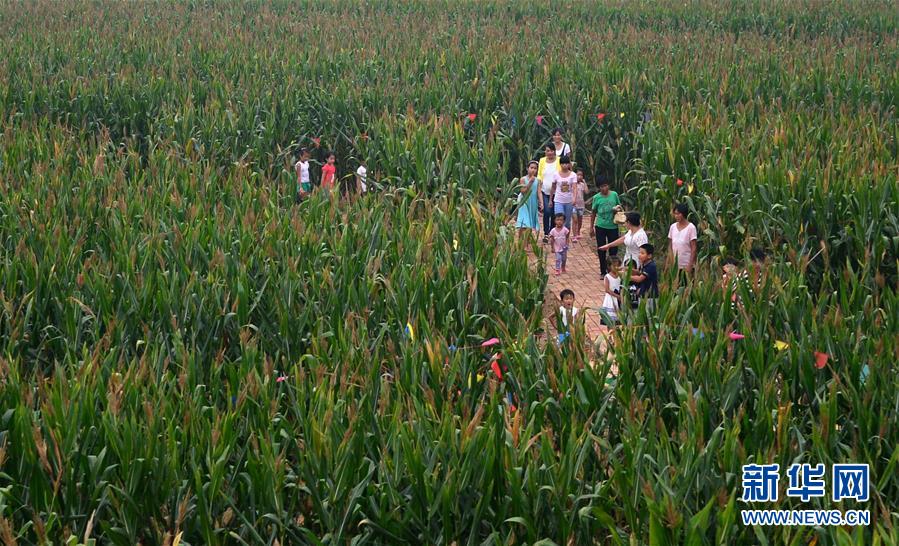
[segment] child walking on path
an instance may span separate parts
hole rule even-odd
[[[583,169],[579,168],[576,170],[577,180],[574,193],[573,230],[574,235],[572,239],[575,243],[579,242],[583,220],[585,213],[585,193],[587,190],[587,185],[585,181]]]
[[[621,280],[619,272],[621,261],[617,256],[613,256],[610,260],[609,269],[604,278],[605,294],[601,309],[607,316],[602,316],[602,323],[612,329],[618,321],[618,313],[620,306],[620,297]]]
[[[556,257],[555,270],[557,276],[566,271],[567,255],[569,244],[569,236],[570,232],[568,228],[564,226],[565,216],[561,213],[555,215],[555,226],[550,232],[549,237]]]

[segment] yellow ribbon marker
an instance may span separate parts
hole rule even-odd
[[[625,117],[625,113],[623,112],[620,113],[620,118],[624,118]]]
[[[414,330],[411,324],[412,323],[407,322],[406,327],[406,332],[410,339],[410,340],[414,341],[415,337]]]
[[[776,340],[774,344],[774,346],[778,351],[782,351],[787,349],[791,346],[790,345],[784,341]]]
[[[458,245],[458,240],[454,238],[453,241],[453,247],[457,252],[458,248],[459,244]]]
[[[694,185],[693,183],[689,183],[688,186],[688,194],[692,194],[694,190]]]

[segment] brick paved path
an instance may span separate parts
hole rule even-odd
[[[602,351],[606,340],[604,333],[609,330],[601,324],[600,316],[597,310],[601,305],[604,298],[604,284],[600,276],[599,265],[592,228],[587,216],[581,232],[582,236],[577,243],[572,242],[568,253],[566,273],[556,276],[554,272],[555,257],[549,244],[543,244],[544,266],[548,276],[548,282],[545,290],[543,307],[545,342],[557,336],[555,314],[560,306],[559,294],[565,287],[575,292],[575,305],[584,314],[586,334],[591,345],[590,355],[594,347]],[[539,257],[529,250],[528,252],[532,267],[539,267]],[[613,363],[611,375],[617,374],[617,367]],[[542,229],[538,237],[542,240]],[[603,344],[596,347],[598,340]]]
[[[585,225],[582,229],[582,236],[578,242],[572,242],[568,253],[566,273],[557,276],[554,272],[555,255],[552,253],[550,245],[544,245],[546,270],[549,277],[546,288],[545,300],[555,303],[544,307],[544,314],[547,332],[555,333],[555,318],[552,314],[559,308],[558,297],[560,292],[567,288],[575,292],[575,305],[584,315],[587,335],[590,340],[594,340],[607,329],[601,325],[600,316],[596,310],[601,306],[604,296],[604,286],[600,274],[595,240],[591,235],[593,230]]]

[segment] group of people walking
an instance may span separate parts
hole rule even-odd
[[[621,273],[630,268],[628,281],[632,304],[646,298],[648,308],[653,308],[658,294],[658,270],[654,259],[655,249],[641,223],[641,215],[635,211],[625,212],[618,193],[611,189],[608,179],[599,179],[596,193],[587,201],[588,187],[582,170],[572,164],[572,147],[564,141],[561,128],[552,131],[552,139],[544,148],[544,157],[528,164],[527,173],[519,179],[519,204],[516,222],[520,237],[539,236],[539,216],[542,216],[543,244],[550,244],[555,256],[554,275],[567,273],[567,256],[570,245],[579,241],[584,217],[589,210],[605,294],[603,303],[604,321],[610,326],[617,322],[621,295]],[[697,252],[697,229],[688,219],[688,207],[683,204],[675,204],[672,211],[674,221],[668,231],[670,256],[683,274],[689,274],[694,269]],[[624,246],[623,258],[618,258],[618,248]]]
[[[294,166],[297,177],[297,184],[295,198],[298,203],[311,195],[316,188],[312,182],[310,163],[311,155],[308,148],[301,148]],[[321,169],[321,180],[317,190],[332,196],[337,194],[335,187],[339,190],[336,172],[336,155],[332,150],[325,153]],[[364,160],[361,160],[355,172],[355,185],[353,189],[356,194],[362,194],[367,192],[367,168]]]

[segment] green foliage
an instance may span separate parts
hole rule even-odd
[[[561,11],[551,2],[363,2],[178,2],[161,9],[144,4],[35,2],[0,7],[0,194],[0,539],[6,544],[655,544],[899,544],[899,416],[897,138],[897,26],[899,14],[889,2],[570,2]],[[690,290],[678,291],[667,273],[656,317],[619,330],[614,339],[617,380],[608,380],[612,360],[580,350],[581,332],[562,350],[532,336],[542,322],[544,275],[535,273],[506,223],[511,184],[558,124],[591,178],[607,176],[645,219],[653,241],[662,248],[672,202],[685,200],[700,231],[700,269]],[[870,463],[872,526],[863,529],[747,528],[740,523],[740,466],[749,462]],[[315,138],[338,156],[338,176],[345,181],[364,157],[376,192],[341,204],[319,195],[295,206],[293,157]],[[728,254],[739,257],[755,245],[772,251],[759,293],[732,310],[730,289],[721,289],[717,263]],[[501,338],[505,381],[494,380],[484,354],[469,347],[493,336]],[[815,369],[813,352],[828,353],[828,367]],[[809,508],[783,497],[773,508]],[[734,328],[747,336],[738,343],[726,338]]]

